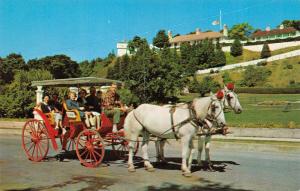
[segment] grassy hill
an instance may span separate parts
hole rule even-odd
[[[253,60],[260,59],[260,52],[251,51],[246,49],[243,49],[243,55],[235,57],[234,57],[230,55],[230,52],[225,52],[227,65],[232,64],[249,61]],[[295,50],[296,50],[300,49],[300,46],[295,46],[293,47],[289,47],[277,50],[272,51],[271,54],[272,56],[288,52]]]
[[[270,62],[265,66],[258,66],[261,67],[265,67],[269,69],[272,73],[267,79],[267,82],[261,87],[289,87],[293,80],[296,83],[300,83],[300,74],[299,76],[300,68],[300,57],[294,57],[290,58],[276,61]],[[205,76],[209,75],[213,77],[214,79],[220,83],[222,83],[222,75],[226,72],[227,72],[232,80],[237,83],[242,80],[243,76],[243,73],[244,69],[242,68],[237,68],[235,69],[224,71],[219,72],[221,73],[214,74],[210,74],[198,75],[196,79],[200,80]]]

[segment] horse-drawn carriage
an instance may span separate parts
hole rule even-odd
[[[112,134],[112,124],[111,119],[107,117],[103,112],[100,116],[101,120],[100,128],[87,128],[87,127],[81,118],[78,111],[73,109],[71,110],[67,108],[65,103],[63,103],[62,116],[62,127],[68,130],[64,135],[57,129],[55,129],[55,123],[53,113],[44,113],[38,109],[34,109],[34,119],[29,119],[25,124],[22,130],[22,146],[29,160],[37,162],[44,160],[46,158],[51,144],[54,150],[59,151],[59,141],[63,148],[68,151],[76,150],[76,155],[82,164],[87,167],[97,167],[102,161],[105,154],[105,147],[111,147],[112,154],[116,157],[123,159],[125,158],[128,152],[128,143],[124,138],[123,124],[125,116],[121,117],[121,121],[118,126],[118,132]],[[37,86],[37,103],[42,102],[43,92],[42,87],[73,87],[100,86],[109,85],[112,83],[122,84],[122,82],[118,81],[101,78],[87,77],[85,78],[76,78],[52,80],[36,81],[32,82],[32,86]],[[138,149],[138,142],[136,142],[135,151]]]

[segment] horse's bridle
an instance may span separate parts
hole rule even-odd
[[[224,110],[225,108],[225,99],[226,99],[228,104],[233,111],[235,107],[236,107],[237,101],[237,95],[234,91],[228,90],[224,90],[225,94],[224,103]],[[228,97],[229,95],[230,97],[229,93],[233,93],[233,94],[235,98],[234,106],[232,106],[230,101],[231,97],[230,98],[229,100]]]
[[[213,105],[213,102],[217,101],[219,102],[221,107],[220,112],[216,115],[212,116],[212,114],[207,115],[206,119],[210,121],[211,122],[215,122],[219,125],[217,121],[217,119],[223,110],[224,109],[221,101],[220,100],[211,98],[211,102],[208,108],[208,111],[210,108],[212,112],[212,109],[215,109],[212,107],[216,107]]]

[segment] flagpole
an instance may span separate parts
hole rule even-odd
[[[222,28],[222,22],[221,9],[220,11],[220,21],[219,23],[220,27],[220,31]]]

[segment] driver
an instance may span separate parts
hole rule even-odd
[[[108,91],[106,93],[103,99],[103,101],[104,113],[109,117],[113,117],[113,127],[112,132],[114,132],[114,133],[118,131],[117,126],[120,121],[120,119],[121,113],[126,112],[126,110],[120,100],[120,96],[118,95],[116,91],[117,90],[117,86],[114,82],[110,87]]]

